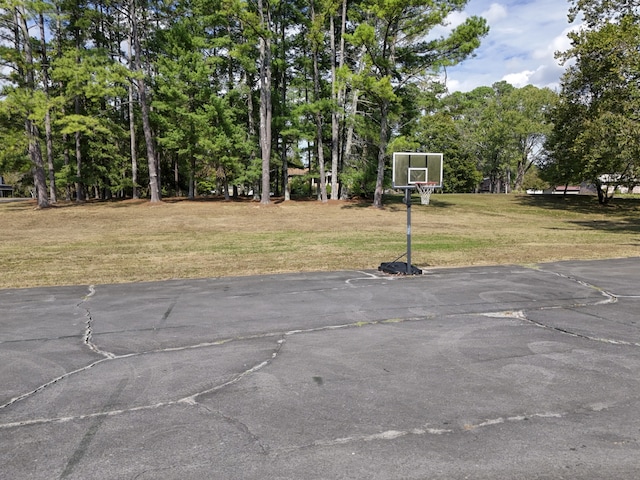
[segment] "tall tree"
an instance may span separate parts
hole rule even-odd
[[[572,59],[576,62],[568,68],[562,80],[561,101],[553,113],[556,127],[547,144],[550,158],[542,175],[557,177],[562,173],[567,181],[576,179],[589,180],[596,185],[600,203],[605,204],[609,202],[617,186],[633,187],[640,179],[640,134],[640,119],[638,115],[640,107],[640,17],[632,13],[603,24],[593,22],[593,28],[570,34],[572,46],[564,55],[564,59]],[[565,126],[568,120],[580,127],[576,129]],[[569,120],[568,112],[575,116]]]
[[[142,47],[140,27],[142,22],[136,4],[136,0],[129,0],[129,22],[130,34],[134,49],[134,62],[133,62],[139,101],[140,105],[143,130],[146,147],[148,171],[149,173],[149,185],[150,199],[151,203],[156,203],[161,201],[161,195],[160,182],[156,155],[155,140],[150,117],[150,102],[147,92],[147,85],[143,68],[143,59],[147,59],[143,52]]]
[[[272,145],[272,123],[273,115],[272,92],[273,55],[272,48],[272,40],[277,34],[272,17],[274,11],[278,8],[279,1],[256,0],[225,0],[224,5],[229,14],[237,18],[246,35],[250,41],[256,40],[258,48],[258,87],[260,95],[259,108],[259,141],[261,156],[261,194],[260,203],[265,204],[270,204],[271,180],[270,176]]]
[[[428,33],[451,12],[464,6],[464,0],[361,0],[268,1],[264,0],[188,0],[167,3],[143,0],[88,1],[84,0],[55,0],[50,7],[21,0],[3,0],[2,29],[5,34],[0,50],[6,65],[14,65],[14,74],[4,86],[4,110],[20,108],[28,122],[23,125],[24,144],[32,165],[45,164],[40,145],[46,145],[50,195],[53,200],[57,182],[81,201],[85,194],[107,199],[112,194],[138,196],[138,179],[148,175],[148,193],[152,202],[159,201],[163,182],[179,185],[182,173],[190,172],[190,196],[196,196],[198,181],[205,185],[215,182],[242,184],[260,193],[262,202],[270,203],[270,193],[286,183],[287,163],[300,161],[299,142],[307,138],[315,148],[308,166],[324,170],[324,158],[331,152],[331,198],[339,196],[338,180],[342,165],[349,165],[349,175],[339,185],[358,191],[371,191],[369,178],[383,178],[390,140],[416,112],[409,104],[419,78],[468,56],[487,26],[474,18],[445,38],[429,40]],[[40,194],[48,178],[33,177]],[[138,154],[146,150],[147,161],[138,165]],[[3,121],[3,128],[15,128],[13,121]],[[33,39],[26,33],[35,26]],[[51,30],[52,45],[46,42]]]
[[[480,40],[488,31],[486,21],[478,17],[470,17],[452,31],[448,36],[430,40],[428,36],[434,27],[442,25],[449,14],[463,9],[468,0],[447,0],[434,2],[430,0],[367,0],[361,3],[360,22],[350,40],[355,46],[363,46],[366,50],[365,61],[366,67],[359,81],[369,100],[375,103],[378,128],[377,157],[377,177],[373,205],[381,209],[385,174],[388,158],[387,148],[391,131],[389,121],[392,111],[398,108],[400,95],[407,84],[435,72],[441,67],[455,64],[467,58],[480,44]]]
[[[139,199],[138,178],[138,168],[137,145],[134,98],[134,78],[130,79],[127,87],[128,97],[128,109],[129,129],[131,166],[132,199]],[[136,68],[135,59],[133,55],[133,48],[132,27],[127,30],[127,46],[128,68],[133,72]],[[135,3],[131,0],[128,5],[128,10],[127,14],[131,19],[135,14]]]
[[[507,105],[508,113],[506,118],[512,129],[512,138],[515,144],[516,155],[514,165],[516,176],[512,187],[517,191],[522,190],[525,175],[532,167],[542,161],[544,151],[543,149],[544,143],[552,128],[552,124],[549,120],[549,114],[557,99],[557,94],[549,89],[545,88],[540,89],[531,84],[522,88],[514,90],[507,99]]]
[[[474,111],[467,100],[467,93],[457,92],[451,95],[444,95],[444,86],[432,85],[423,89],[423,93],[419,98],[417,104],[424,112],[407,133],[408,141],[417,143],[419,151],[441,152],[446,160],[443,165],[443,191],[449,193],[474,193],[482,180],[482,173],[478,167],[477,156],[470,140],[472,136],[467,124],[462,122]]]
[[[319,57],[324,44],[324,12],[317,12],[317,0],[311,0],[311,14],[312,24],[310,32],[311,41],[310,42],[313,68],[314,102],[314,115],[316,130],[315,143],[319,172],[320,199],[323,203],[327,202],[326,178],[324,157],[322,95],[320,81]],[[320,8],[324,8],[321,4]]]
[[[53,147],[53,139],[51,113],[49,85],[50,81],[49,76],[49,70],[48,47],[46,39],[45,24],[44,14],[41,10],[38,14],[38,24],[40,37],[41,63],[42,81],[46,104],[44,118],[45,134],[49,187],[49,199],[51,203],[56,203],[57,199]],[[48,8],[48,6],[43,5],[39,8]]]
[[[342,0],[341,4],[334,0],[330,8],[330,22],[329,29],[331,58],[330,56],[331,68],[331,98],[332,102],[331,119],[331,199],[336,201],[339,197],[338,184],[338,176],[340,157],[340,111],[344,111],[344,98],[346,91],[343,79],[338,80],[338,72],[343,70],[345,58],[345,40],[347,16],[347,0]],[[335,22],[336,18],[340,18],[339,42],[336,41],[337,32]],[[337,14],[339,8],[341,11],[340,15]]]
[[[49,203],[39,129],[34,118],[35,110],[42,101],[42,97],[38,98],[35,72],[37,68],[33,54],[32,39],[29,32],[28,15],[25,5],[21,2],[10,3],[2,6],[5,13],[4,20],[9,22],[4,24],[9,27],[9,31],[13,33],[14,44],[13,49],[15,53],[13,66],[16,75],[12,78],[17,81],[17,90],[9,91],[16,101],[14,105],[21,107],[28,148],[28,154],[32,164],[32,170],[38,205],[41,208],[49,207]]]

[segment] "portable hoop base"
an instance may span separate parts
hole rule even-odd
[[[413,265],[408,266],[406,262],[384,262],[379,266],[378,270],[388,274],[401,275],[422,275],[422,270]]]

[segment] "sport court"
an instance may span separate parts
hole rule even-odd
[[[419,276],[388,276],[375,271],[353,271],[113,285],[0,290],[0,477],[10,479],[555,479],[636,479],[640,470],[640,258],[517,266],[429,269]]]

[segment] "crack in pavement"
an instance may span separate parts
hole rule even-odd
[[[8,407],[16,403],[42,391],[47,387],[67,378],[74,375],[84,372],[93,367],[106,361],[114,361],[147,355],[161,353],[166,353],[214,347],[233,342],[267,338],[277,336],[281,337],[295,334],[357,326],[362,326],[364,322],[360,322],[352,324],[331,326],[302,330],[295,330],[287,332],[269,332],[261,334],[234,337],[208,342],[203,342],[198,344],[176,347],[170,347],[140,352],[118,355],[105,356],[105,357],[89,364],[56,377],[30,391],[13,398],[4,404],[0,405],[0,410]],[[261,363],[249,369],[247,372],[255,371],[258,366],[261,368],[265,362]],[[222,385],[224,386],[235,382],[231,381]],[[184,398],[181,402],[188,402]],[[279,340],[279,345],[278,350],[281,345]],[[189,397],[198,396],[196,394]]]
[[[233,384],[271,363],[278,355],[288,336],[347,328],[352,328],[373,325],[425,320],[432,318],[432,316],[423,316],[404,319],[397,318],[374,321],[358,322],[305,329],[299,329],[282,332],[273,332],[228,338],[215,341],[179,347],[171,347],[141,352],[106,357],[76,370],[63,374],[31,391],[14,398],[0,406],[0,410],[32,396],[42,391],[47,387],[73,375],[81,373],[101,363],[108,361],[116,361],[150,354],[165,353],[218,346],[233,342],[276,337],[280,337],[275,350],[270,358],[261,362],[242,372],[226,382],[177,400],[104,412],[97,412],[75,416],[37,419],[1,424],[0,429],[24,425],[28,425],[64,422],[77,419],[85,419],[103,416],[108,416],[181,404],[196,405],[198,397],[214,392]]]
[[[277,346],[270,359],[264,361],[257,364],[228,381],[213,387],[178,400],[179,403],[185,403],[191,405],[196,405],[198,397],[209,394],[236,383],[245,377],[263,368],[274,360],[278,355],[285,341],[284,337],[277,341]]]
[[[511,309],[506,311],[490,312],[475,314],[488,317],[499,318],[512,318],[525,321],[539,327],[547,329],[578,338],[614,345],[633,346],[640,347],[640,342],[630,342],[621,340],[617,340],[591,336],[570,331],[570,330],[559,327],[555,327],[529,318],[523,310],[512,311]],[[539,310],[543,310],[547,308],[540,308]]]
[[[614,345],[640,347],[640,342],[632,342],[621,340],[610,339],[601,337],[596,337],[571,331],[567,329],[552,326],[530,319],[522,311],[522,315],[517,317],[539,327],[553,330],[567,335],[592,341]]]
[[[201,405],[201,407],[208,412],[221,418],[226,422],[236,428],[245,435],[249,437],[254,444],[258,445],[258,446],[262,455],[269,455],[270,451],[270,446],[263,444],[258,436],[252,432],[248,425],[236,418],[231,417],[226,415],[219,411],[215,411],[209,408],[205,405]]]
[[[407,319],[390,319],[379,321],[361,322],[304,329],[300,329],[283,332],[269,332],[261,334],[233,337],[210,342],[205,342],[198,344],[179,347],[170,347],[142,352],[119,355],[98,360],[86,366],[61,375],[29,392],[13,398],[6,403],[0,406],[0,410],[32,396],[42,391],[47,387],[73,375],[81,373],[101,363],[121,360],[150,354],[165,353],[220,346],[232,342],[278,337],[277,345],[270,358],[259,363],[240,373],[231,379],[210,388],[176,400],[154,404],[133,407],[126,409],[92,413],[68,417],[47,418],[0,424],[0,429],[13,427],[21,425],[27,425],[64,422],[68,420],[94,418],[100,416],[108,416],[181,404],[196,405],[198,397],[212,393],[235,383],[270,364],[278,355],[288,336],[309,333],[339,329],[361,327],[366,325],[385,324],[409,321],[425,320],[431,317],[415,317]]]
[[[83,306],[96,292],[94,285],[89,285],[89,292],[76,306],[77,308],[81,308],[85,310],[85,317],[87,318],[84,339],[84,343],[94,352],[111,360],[117,356],[113,353],[102,350],[93,342],[93,320],[90,309]]]
[[[0,405],[0,410],[8,407],[16,403],[32,396],[42,391],[49,386],[53,385],[62,380],[73,375],[83,372],[97,365],[111,359],[103,358],[83,367],[77,369],[66,373],[55,378],[45,383],[30,391],[13,398],[8,401],[7,403]],[[0,428],[2,428],[1,424]]]
[[[227,381],[210,388],[176,400],[115,410],[98,412],[66,417],[44,418],[0,424],[0,429],[22,426],[55,423],[62,423],[68,421],[90,419],[98,417],[109,416],[179,405],[198,405],[198,397],[213,393],[238,382],[247,376],[269,365],[279,354],[288,336],[347,328],[419,321],[425,321],[436,317],[432,315],[428,316],[405,318],[397,318],[374,321],[360,322],[303,329],[292,330],[284,332],[269,332],[261,334],[235,337],[215,341],[180,347],[172,347],[144,352],[115,356],[111,358],[103,358],[89,365],[60,376],[32,391],[15,398],[0,407],[2,409],[42,391],[44,388],[72,375],[80,373],[102,362],[112,361],[155,353],[163,353],[219,346],[232,342],[275,337],[280,337],[274,350],[269,359],[262,361],[242,372]],[[553,328],[528,319],[523,311],[505,311],[476,314],[491,317],[501,317],[514,318],[527,321],[543,328]],[[603,341],[602,339],[592,338],[559,329],[554,329],[570,335],[593,340]],[[422,434],[434,434],[428,428]],[[608,343],[631,344],[629,343],[612,341]],[[539,413],[532,416],[540,416]],[[412,433],[408,431],[404,435]]]
[[[465,423],[462,427],[454,428],[437,428],[431,427],[429,423],[419,427],[405,430],[388,430],[376,433],[343,437],[333,439],[317,440],[307,444],[295,446],[286,447],[275,450],[275,453],[288,452],[320,447],[328,447],[344,445],[355,443],[378,441],[387,441],[408,436],[418,436],[431,435],[435,436],[469,432],[482,428],[512,422],[528,421],[534,419],[563,418],[566,414],[564,413],[543,412],[539,413],[524,414],[488,419],[476,424]]]
[[[101,349],[93,342],[93,320],[90,310],[83,305],[97,292],[92,284],[88,293],[76,307],[85,309],[87,318],[84,342],[92,351],[104,357],[83,367],[82,367],[59,376],[28,392],[13,398],[6,403],[0,406],[0,410],[32,396],[42,391],[47,387],[74,375],[82,373],[103,362],[113,361],[146,355],[220,346],[231,342],[278,337],[277,345],[269,359],[260,362],[227,381],[207,389],[179,399],[155,404],[136,406],[124,409],[96,412],[74,416],[36,419],[0,424],[0,429],[29,425],[55,423],[116,415],[144,410],[148,410],[177,405],[197,405],[199,397],[215,392],[237,382],[268,365],[278,356],[288,336],[309,333],[339,329],[416,321],[423,321],[435,318],[435,314],[425,316],[367,321],[363,321],[304,329],[264,333],[234,337],[178,347],[170,347],[140,352],[118,355]],[[484,313],[471,313],[466,315],[478,315],[492,317],[506,317],[519,319],[540,327],[554,330],[572,336],[617,345],[640,346],[639,343],[593,337],[546,325],[528,318],[523,310]],[[618,296],[588,283],[560,273],[539,269],[540,271],[558,276],[577,283],[585,287],[601,292],[605,299],[594,303],[576,303],[571,305],[543,307],[535,309],[540,310],[567,308],[575,308],[613,303],[617,302]],[[372,274],[351,280],[389,279]],[[374,434],[371,439],[378,439],[376,435],[393,437],[395,433]],[[170,315],[175,303],[165,313],[164,320]],[[432,433],[428,428],[421,434]],[[407,431],[404,435],[410,434],[414,431]]]
[[[506,311],[489,312],[478,314],[488,317],[514,318],[528,322],[539,327],[556,331],[560,333],[587,340],[616,345],[640,347],[640,342],[633,342],[596,337],[571,331],[567,329],[559,327],[555,327],[529,318],[524,310],[508,310]],[[535,270],[557,276],[569,280],[587,288],[600,292],[605,297],[602,301],[587,303],[575,303],[571,305],[541,307],[529,310],[540,311],[558,309],[574,309],[602,305],[617,303],[619,298],[640,298],[640,296],[623,296],[615,294],[592,284],[561,273],[543,269],[535,268]]]
[[[331,439],[317,440],[308,444],[286,447],[272,450],[275,454],[319,447],[329,447],[361,442],[382,441],[388,441],[407,436],[411,436],[463,434],[498,425],[536,420],[555,419],[564,418],[574,414],[582,415],[585,411],[598,413],[607,410],[610,406],[599,404],[592,404],[577,407],[575,412],[549,412],[551,411],[518,414],[485,419],[477,423],[465,423],[461,426],[450,428],[432,428],[429,423],[419,427],[403,430],[386,430],[381,432],[363,435],[356,435]],[[449,425],[448,421],[445,425]]]
[[[466,431],[472,431],[480,428],[512,422],[527,421],[536,418],[540,418],[544,419],[549,418],[562,418],[567,414],[561,413],[544,412],[542,413],[538,413],[517,415],[506,417],[499,417],[492,419],[487,419],[484,421],[477,424],[465,424],[462,428]]]
[[[605,298],[604,300],[594,303],[579,303],[572,306],[576,307],[593,306],[612,303],[616,303],[620,296],[612,293],[602,288],[571,276],[557,272],[540,268],[535,268],[535,270],[560,277],[571,281],[587,288],[600,292]],[[564,308],[569,308],[566,306],[564,307],[544,307],[541,309]]]

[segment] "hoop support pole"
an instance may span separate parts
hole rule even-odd
[[[411,199],[412,187],[404,188],[405,192],[404,202],[407,209],[407,229],[406,234],[407,248],[406,252],[391,262],[384,262],[379,266],[378,270],[391,274],[416,275],[422,275],[422,270],[416,267],[411,264]],[[399,262],[397,261],[405,255],[407,262]]]
[[[409,275],[411,274],[411,212],[411,189],[405,189],[405,200],[407,212],[407,259],[406,274]]]

